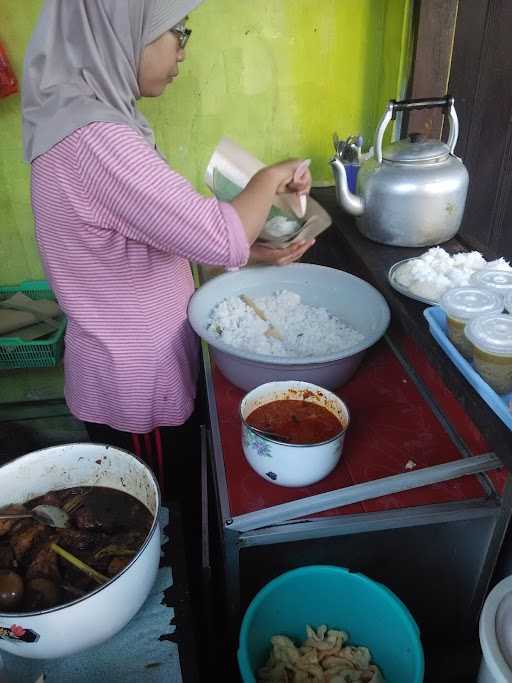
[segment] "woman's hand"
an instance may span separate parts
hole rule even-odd
[[[251,246],[250,253],[249,264],[264,263],[268,265],[278,265],[280,266],[287,265],[300,259],[305,252],[315,243],[315,240],[303,240],[288,247],[280,249],[272,248],[255,243]]]
[[[293,159],[281,162],[268,167],[279,173],[279,179],[276,194],[290,193],[305,194],[310,192],[312,181],[311,174],[309,168],[309,160],[302,160]]]
[[[310,191],[311,183],[311,175],[306,161],[296,159],[282,162],[263,168],[254,175],[247,185],[231,203],[237,212],[244,227],[249,243],[252,244],[257,238],[262,229],[270,211],[274,197],[277,193],[293,193],[304,194]]]

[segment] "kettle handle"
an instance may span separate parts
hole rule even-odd
[[[444,113],[448,114],[449,122],[449,134],[447,143],[450,154],[454,153],[455,146],[458,138],[459,128],[458,118],[455,109],[453,96],[447,95],[442,98],[427,98],[397,101],[395,100],[390,100],[386,111],[380,121],[377,130],[375,138],[375,153],[378,164],[382,163],[382,142],[385,131],[390,121],[395,119],[397,111],[426,109],[431,108],[442,108]]]

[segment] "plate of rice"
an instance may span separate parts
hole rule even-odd
[[[395,290],[412,299],[431,305],[437,305],[443,293],[454,287],[470,285],[470,278],[473,273],[483,269],[512,271],[512,267],[505,259],[501,258],[491,261],[486,261],[480,252],[476,251],[450,254],[440,247],[434,247],[425,252],[422,256],[403,260],[396,263],[390,268],[388,275],[388,281]]]

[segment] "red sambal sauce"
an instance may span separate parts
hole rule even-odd
[[[308,445],[328,441],[342,432],[343,425],[340,419],[326,408],[311,401],[287,399],[273,401],[257,408],[245,419],[247,424],[263,431],[272,432],[277,440],[281,437],[286,443]]]

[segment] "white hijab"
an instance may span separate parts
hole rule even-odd
[[[137,75],[143,48],[179,22],[203,0],[46,0],[25,56],[22,91],[23,136],[25,161],[31,161],[48,150],[76,130],[90,123],[99,121],[127,124],[137,130],[153,145],[153,133],[147,121],[136,108],[136,101],[140,96]]]

